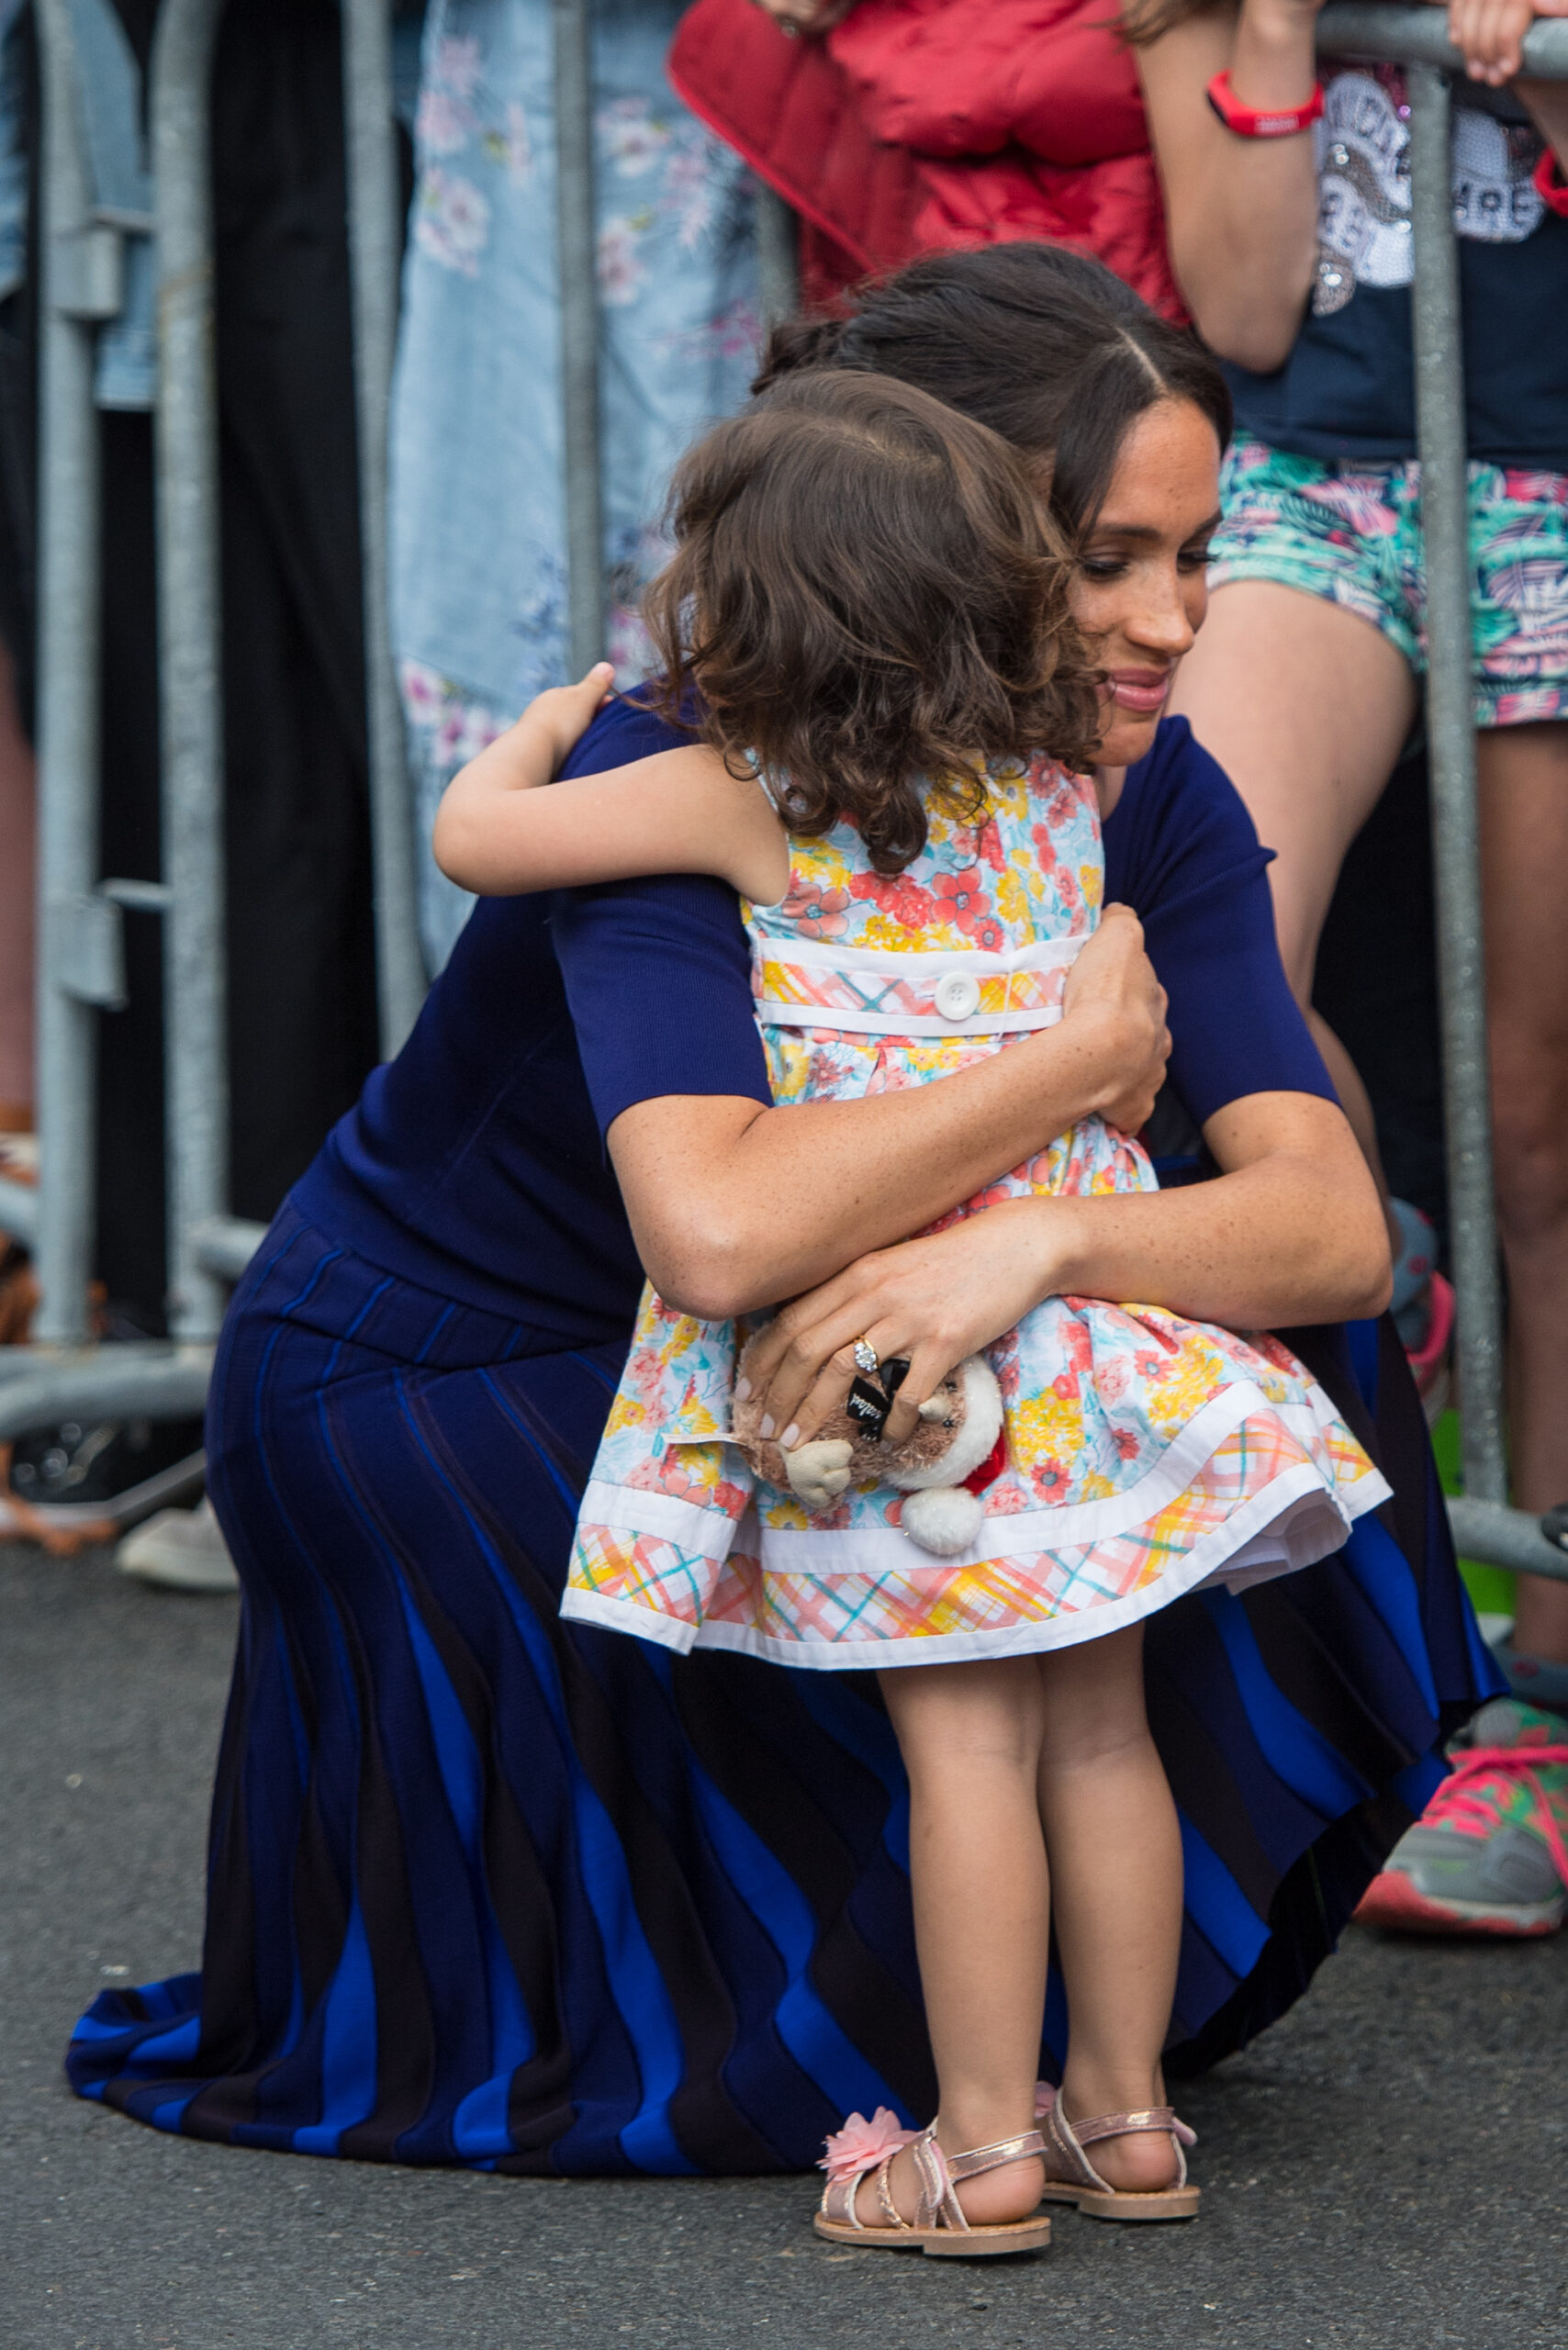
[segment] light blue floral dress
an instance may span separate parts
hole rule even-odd
[[[551,27],[549,0],[431,0],[424,37],[416,129],[417,185],[411,218],[392,426],[393,627],[417,778],[422,838],[450,775],[515,717],[529,698],[566,677],[566,594]],[[633,606],[661,555],[658,523],[673,462],[697,432],[745,399],[759,342],[752,184],[745,166],[673,96],[663,69],[680,0],[595,0],[593,25],[606,564],[613,581],[610,651],[623,685],[644,671]],[[425,857],[420,912],[431,966],[442,963],[470,903]]]

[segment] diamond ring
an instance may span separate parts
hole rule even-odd
[[[879,1358],[865,1337],[861,1337],[854,1342],[853,1356],[857,1368],[863,1372],[870,1376],[875,1376],[880,1369]]]

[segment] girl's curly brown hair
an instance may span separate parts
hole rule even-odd
[[[901,871],[927,839],[921,783],[960,818],[982,811],[986,762],[1023,760],[1041,750],[1071,768],[1092,764],[1100,730],[1098,678],[1068,610],[1071,562],[1015,454],[999,436],[911,386],[871,374],[808,370],[785,379],[693,447],[677,472],[671,500],[676,554],[647,592],[644,612],[665,672],[660,705],[672,715],[700,699],[700,733],[738,775],[758,768],[778,780],[781,811],[792,831],[819,835],[843,818],[857,824],[878,872]]]

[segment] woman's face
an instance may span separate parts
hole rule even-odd
[[[1074,612],[1107,677],[1100,757],[1106,768],[1131,766],[1149,750],[1182,655],[1190,648],[1204,615],[1207,543],[1218,521],[1218,439],[1207,417],[1191,401],[1162,399],[1138,416],[1123,442],[1107,494],[1082,546],[1073,597]]]

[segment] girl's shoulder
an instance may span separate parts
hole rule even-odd
[[[984,823],[995,827],[1004,842],[1013,840],[1036,850],[1047,835],[1061,845],[1069,834],[1077,837],[1085,853],[1097,847],[1100,825],[1098,799],[1093,776],[1067,768],[1044,753],[1037,753],[1025,765],[997,766],[988,768]]]
[[[1026,793],[1029,805],[1037,821],[1041,811],[1059,820],[1085,812],[1097,821],[1098,806],[1093,775],[1067,768],[1044,752],[1036,753],[1024,770],[1012,770]]]

